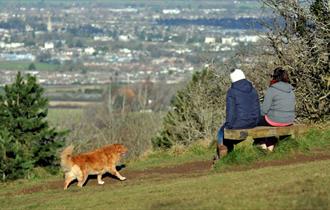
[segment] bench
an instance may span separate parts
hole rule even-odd
[[[248,129],[225,129],[224,136],[225,139],[243,141],[241,140],[260,138],[271,137],[290,136],[295,137],[303,134],[307,132],[308,130],[307,126],[302,124],[296,124],[290,126],[282,127],[260,126],[254,128]]]

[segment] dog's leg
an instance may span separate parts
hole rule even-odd
[[[87,171],[86,171],[82,172],[82,174],[77,178],[78,180],[78,184],[76,184],[80,187],[83,187],[83,185],[86,181],[88,177],[88,175]]]
[[[110,172],[110,173],[114,175],[122,181],[126,180],[126,177],[124,177],[117,171],[115,167],[111,167]]]
[[[72,174],[66,173],[65,175],[64,190],[66,190],[67,189],[69,185],[75,178]]]
[[[102,179],[102,174],[98,174],[97,176],[98,184],[103,185],[104,183],[104,181]]]

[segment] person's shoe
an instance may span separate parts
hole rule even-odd
[[[224,145],[218,145],[219,154],[220,158],[221,158],[227,155],[228,154],[228,150],[226,146]]]
[[[267,145],[264,143],[256,145],[256,147],[263,150],[267,150]]]
[[[227,155],[228,151],[228,150],[226,146],[222,144],[217,144],[217,152],[215,156],[213,157],[213,161],[212,166],[220,159]]]
[[[267,150],[271,152],[273,152],[274,148],[274,145],[271,145],[267,147]]]

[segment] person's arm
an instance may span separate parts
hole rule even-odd
[[[235,109],[235,99],[233,94],[230,90],[227,92],[226,101],[226,127],[228,128],[232,128],[235,121],[236,116]]]
[[[260,102],[258,93],[255,89],[256,95],[256,97],[254,103],[255,103],[254,105],[256,106],[254,106],[256,110],[255,109],[255,113],[257,113],[257,120],[259,121],[261,117],[261,113]]]
[[[268,88],[265,95],[264,100],[261,106],[261,114],[262,116],[267,115],[267,114],[269,111],[271,107],[273,98],[273,92],[272,88]]]

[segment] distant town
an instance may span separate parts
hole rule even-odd
[[[147,80],[154,83],[161,82],[168,84],[180,83],[195,71],[199,71],[212,60],[223,62],[230,58],[239,47],[252,45],[262,39],[262,29],[258,21],[262,17],[257,1],[225,1],[219,3],[219,7],[198,5],[194,7],[187,7],[168,4],[147,6],[149,4],[137,5],[87,4],[77,4],[74,0],[72,4],[58,5],[53,7],[42,4],[23,4],[15,7],[11,6],[0,8],[0,86],[8,84],[14,81],[17,70],[36,75],[40,83],[44,85],[81,85],[108,84],[114,82],[128,84],[141,83]]]

